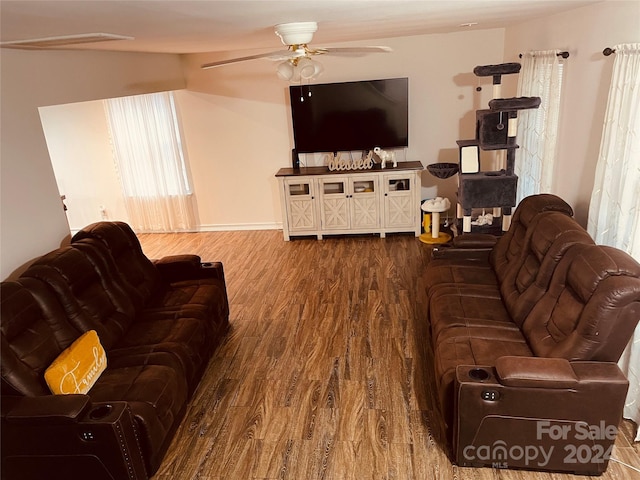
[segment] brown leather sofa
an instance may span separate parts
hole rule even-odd
[[[499,240],[488,235],[472,234],[457,237],[452,248],[437,248],[426,271],[430,327],[438,395],[452,459],[457,465],[560,471],[597,475],[605,471],[621,418],[628,382],[616,364],[640,319],[640,265],[627,254],[614,248],[596,245],[586,232],[572,217],[572,208],[557,196],[537,195],[524,199],[515,211],[510,229]]]
[[[143,253],[137,237],[127,224],[119,222],[101,222],[87,227],[73,237],[71,245],[52,251],[35,262],[16,281],[0,283],[1,318],[2,430],[2,479],[57,478],[146,479],[156,471],[185,412],[187,403],[228,327],[229,308],[223,269],[221,263],[202,263],[196,255],[171,256],[152,262]],[[95,330],[107,354],[107,368],[86,395],[52,395],[44,379],[44,371],[75,339],[88,330]]]

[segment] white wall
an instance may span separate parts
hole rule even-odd
[[[59,192],[67,197],[64,202],[68,208],[67,214],[70,230],[74,232],[91,223],[101,220],[115,220],[128,221],[128,218],[114,161],[103,103],[101,100],[54,106],[39,108],[43,128]]]
[[[252,61],[210,70],[200,70],[200,64],[216,59],[206,55],[186,56],[184,64],[188,91],[178,92],[178,99],[196,192],[201,223],[205,226],[271,225],[282,221],[275,174],[279,168],[290,166],[293,145],[287,83],[277,78],[274,63],[267,60]],[[425,165],[439,161],[457,161],[457,139],[474,137],[476,108],[485,108],[491,96],[491,88],[484,88],[480,94],[474,90],[478,83],[490,87],[491,79],[478,79],[471,73],[475,65],[501,62],[503,57],[504,33],[502,28],[449,34],[427,35],[342,44],[347,45],[388,45],[394,49],[393,53],[356,58],[321,56],[317,58],[326,68],[318,83],[394,77],[410,77],[409,147],[406,152],[406,160],[419,160]],[[455,191],[455,179],[439,180],[425,172],[423,176],[424,195],[433,195],[438,188],[441,194],[452,196]]]
[[[0,74],[2,107],[1,111],[0,174],[0,278],[4,279],[17,273],[28,263],[40,255],[59,246],[69,234],[69,228],[61,203],[38,113],[38,107],[170,89],[183,88],[184,82],[178,57],[174,55],[70,51],[24,51],[1,49],[0,56],[2,67]]]
[[[287,165],[289,143],[286,112],[283,106],[284,98],[283,84],[279,84],[280,98],[278,103],[247,98],[238,98],[203,94],[183,90],[176,93],[196,200],[200,227],[206,229],[275,228],[280,220],[279,206],[274,175],[278,168]]]
[[[570,51],[570,56],[566,62],[563,102],[561,107],[556,176],[553,191],[571,204],[576,212],[576,219],[585,226],[593,184],[614,57],[604,57],[601,50],[621,43],[640,42],[640,2],[634,1],[608,1],[507,28],[505,39],[505,61],[518,61],[518,54],[531,50],[559,49]],[[512,85],[512,94],[516,90]]]

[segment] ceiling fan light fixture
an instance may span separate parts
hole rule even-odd
[[[323,70],[322,66],[319,62],[315,61],[310,58],[304,57],[299,60],[297,68],[299,69],[300,77],[305,80],[310,80],[314,78],[320,74]]]
[[[293,79],[295,72],[295,68],[293,64],[289,61],[285,61],[278,64],[276,70],[278,77],[283,80],[290,81]]]
[[[276,71],[279,78],[291,82],[298,82],[304,80],[312,80],[321,74],[325,70],[322,64],[308,57],[302,57],[287,60],[280,63],[276,66]]]
[[[283,44],[288,45],[300,45],[310,43],[313,37],[313,35],[317,30],[317,22],[296,22],[281,24],[275,26],[275,33],[280,37]]]

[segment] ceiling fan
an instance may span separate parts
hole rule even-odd
[[[280,38],[283,44],[287,46],[287,50],[276,51],[203,64],[200,68],[207,69],[257,59],[265,58],[282,62],[277,67],[278,76],[286,80],[312,79],[322,72],[322,65],[311,58],[322,54],[349,56],[359,56],[371,53],[381,53],[392,52],[391,48],[384,46],[342,47],[321,47],[313,48],[309,46],[314,34],[317,30],[317,22],[295,22],[276,25],[275,32]]]

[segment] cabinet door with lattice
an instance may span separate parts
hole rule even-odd
[[[417,213],[417,207],[415,204],[415,179],[414,175],[408,174],[385,174],[383,178],[384,212],[384,227],[389,228],[410,228],[414,226]]]
[[[288,179],[284,182],[287,210],[288,227],[291,232],[310,231],[314,231],[318,229],[317,213],[315,207],[314,183],[311,179],[307,180],[295,179]]]
[[[348,179],[345,177],[321,177],[318,181],[319,185],[320,199],[320,210],[321,226],[322,230],[344,230],[350,228],[349,213],[349,204]]]
[[[379,175],[373,175],[365,176],[361,176],[350,178],[349,191],[351,226],[352,229],[377,229],[380,225]]]

